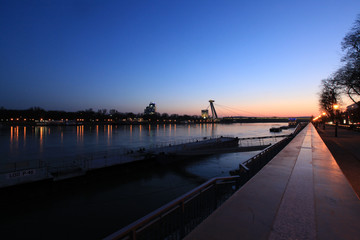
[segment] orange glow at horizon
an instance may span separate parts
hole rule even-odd
[[[243,116],[244,117],[297,117],[318,115],[319,111],[319,105],[316,96],[308,99],[297,99],[293,100],[281,99],[270,99],[267,101],[263,99],[251,102],[244,102],[240,104],[238,103],[228,102],[216,101],[214,105],[218,116],[221,117]],[[201,109],[206,109],[206,101],[205,104],[201,106],[195,106],[190,109],[189,110],[189,106],[179,107],[177,112],[167,112],[167,109],[163,109],[162,113],[174,114],[178,114],[182,115],[186,114],[191,116],[192,115],[201,116]],[[174,111],[174,108],[171,110]]]

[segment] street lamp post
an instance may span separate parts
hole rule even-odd
[[[337,114],[339,107],[339,105],[338,104],[334,104],[333,107],[333,108],[335,111],[335,137],[338,137],[338,117],[337,115],[339,114]]]
[[[325,117],[326,113],[324,111],[322,114],[323,118],[322,116],[323,126],[323,130],[325,130]]]

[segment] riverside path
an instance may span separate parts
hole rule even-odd
[[[224,239],[359,239],[360,233],[360,201],[332,155],[311,123],[299,134],[254,177],[248,181],[245,185],[189,234],[185,239],[205,239],[209,240]]]
[[[360,132],[349,129],[342,127],[338,127],[338,135],[339,136],[335,137],[335,126],[326,126],[325,130],[321,124],[317,129],[320,136],[334,157],[337,163],[350,183],[356,193],[360,198]]]

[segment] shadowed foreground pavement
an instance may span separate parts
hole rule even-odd
[[[335,128],[332,126],[326,126],[324,131],[323,126],[321,126],[317,129],[320,136],[334,157],[337,163],[344,174],[359,197],[360,195],[360,132],[353,131],[348,129],[338,128],[338,137],[334,137],[335,135]]]
[[[360,202],[332,155],[320,137],[313,125],[311,123],[301,132],[255,176],[184,239],[313,239],[360,239]]]

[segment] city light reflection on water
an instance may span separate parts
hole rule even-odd
[[[26,130],[27,130],[25,126],[23,129],[23,137],[24,147],[26,144]]]
[[[112,142],[112,128],[113,126],[112,125],[108,125],[107,130],[107,144],[110,146]]]
[[[130,150],[136,151],[140,148],[146,148],[163,145],[170,143],[180,143],[205,137],[225,136],[244,137],[250,137],[270,135],[269,130],[274,124],[230,124],[226,125],[208,124],[181,125],[177,124],[137,125],[123,125],[117,126],[109,125],[83,126],[85,125],[60,127],[61,126],[34,126],[30,127],[18,126],[12,126],[8,128],[3,128],[0,132],[0,136],[1,142],[9,144],[3,144],[0,148],[0,153],[3,157],[0,162],[0,168],[2,163],[15,162],[33,162],[40,161],[44,162],[59,161],[65,158],[69,159],[75,156],[90,157],[99,153],[112,155],[115,150],[117,154],[125,153]]]
[[[57,232],[57,236],[51,235],[55,239],[62,239],[67,238],[70,231],[72,238],[82,238],[99,239],[115,231],[190,190],[210,178],[220,176],[227,176],[229,171],[235,169],[239,163],[253,156],[256,152],[247,153],[230,153],[195,159],[179,163],[173,166],[161,166],[141,168],[135,171],[114,173],[82,182],[66,187],[64,191],[54,192],[48,196],[40,196],[30,200],[23,200],[13,204],[12,209],[18,209],[10,212],[6,211],[2,214],[7,221],[1,223],[8,233],[17,232],[20,239],[28,236],[36,236],[40,233],[45,235]],[[253,137],[271,135],[268,130],[274,124],[235,124],[219,125],[207,124],[185,125],[171,124],[167,125],[160,124],[150,126],[134,125],[114,126],[110,125],[98,126],[80,126],[52,127],[48,126],[26,127],[15,126],[0,130],[0,143],[11,143],[1,145],[0,150],[2,164],[6,162],[59,161],[65,158],[71,158],[80,155],[88,156],[100,152],[110,152],[114,150],[147,148],[152,145],[170,142],[181,142],[197,138],[221,136]],[[15,231],[21,225],[28,226],[23,232]],[[291,130],[285,130],[282,134],[287,134]]]
[[[81,145],[82,143],[83,145],[84,137],[84,127],[85,126],[81,125],[76,127],[77,133],[77,144]]]

